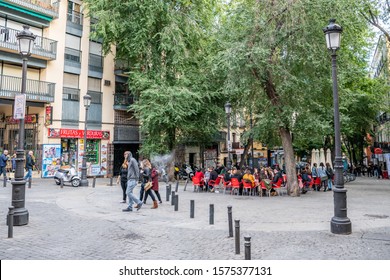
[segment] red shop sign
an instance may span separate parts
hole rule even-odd
[[[51,138],[84,138],[84,130],[72,129],[62,129],[48,128],[48,137]],[[110,132],[108,131],[92,130],[87,130],[87,139],[101,139],[108,140],[110,137]]]
[[[36,114],[31,114],[29,115],[25,115],[25,123],[37,123],[38,117],[38,115]],[[19,122],[19,120],[14,118],[10,116],[7,116],[5,119],[6,124],[18,124]]]

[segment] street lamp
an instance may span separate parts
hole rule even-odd
[[[232,145],[230,139],[230,122],[231,106],[230,102],[227,102],[224,107],[225,107],[225,112],[227,116],[227,131],[228,129],[227,136],[227,144],[228,154],[227,165],[228,169],[231,169],[231,163],[232,165],[231,158],[231,153]]]
[[[31,47],[36,37],[29,29],[30,26],[24,25],[23,30],[17,33],[16,36],[19,46],[19,52],[22,58],[22,77],[21,94],[15,95],[14,114],[14,118],[19,120],[18,144],[16,152],[16,164],[15,177],[12,183],[12,205],[14,208],[13,225],[19,226],[28,224],[29,218],[29,213],[25,206],[25,194],[26,182],[24,179],[24,159],[25,117],[26,98],[27,66],[28,57],[31,55]]]
[[[91,99],[92,99],[90,95],[86,94],[83,98],[85,110],[85,117],[84,136],[84,152],[82,162],[82,166],[81,171],[82,169],[80,186],[88,186],[89,183],[87,177],[86,155],[87,145],[87,130],[88,110],[91,103]]]
[[[327,47],[331,54],[332,60],[332,69],[333,91],[334,117],[335,143],[335,159],[334,163],[335,175],[335,188],[333,188],[334,196],[334,216],[331,220],[331,232],[335,234],[351,234],[351,222],[347,215],[347,198],[346,194],[347,190],[344,188],[343,167],[341,149],[340,121],[337,76],[336,52],[340,47],[342,28],[341,26],[335,23],[335,19],[331,19],[328,26],[323,29],[324,35],[325,33]]]

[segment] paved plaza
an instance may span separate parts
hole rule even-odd
[[[163,202],[158,209],[150,209],[152,205],[150,198],[139,212],[121,212],[127,206],[121,203],[121,189],[119,185],[109,186],[109,179],[96,179],[96,188],[92,188],[92,179],[89,187],[74,188],[69,186],[60,187],[55,184],[53,179],[34,179],[31,189],[26,188],[26,206],[30,216],[28,225],[14,227],[14,238],[7,238],[6,216],[11,202],[11,184],[0,188],[0,259],[38,260],[113,260],[130,259],[145,260],[149,259],[184,260],[244,259],[244,236],[251,236],[252,259],[277,260],[327,260],[331,259],[352,260],[390,260],[390,180],[379,180],[360,176],[356,181],[346,184],[348,204],[348,215],[352,223],[352,235],[335,235],[330,232],[330,220],[333,215],[333,192],[310,192],[298,198],[285,196],[279,197],[267,197],[237,196],[219,193],[194,193],[190,183],[185,192],[183,181],[179,186],[179,210],[175,211],[171,203],[166,201],[166,188],[164,183],[160,183],[160,190]],[[234,238],[229,238],[227,206],[232,205],[234,219],[240,220],[241,244],[241,254],[235,254]],[[209,224],[209,204],[214,204],[215,211],[214,224]],[[190,200],[195,200],[195,217],[190,219]],[[138,196],[139,186],[135,190]]]

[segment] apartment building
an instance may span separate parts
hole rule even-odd
[[[133,101],[128,91],[127,78],[124,74],[125,64],[115,63],[115,48],[105,58],[102,54],[102,41],[98,39],[92,40],[89,36],[95,20],[87,17],[81,1],[53,0],[0,0],[0,150],[7,149],[12,153],[17,147],[19,123],[12,117],[15,95],[21,91],[22,60],[18,52],[18,43],[15,35],[23,29],[23,25],[28,25],[30,31],[37,35],[32,48],[32,53],[28,60],[27,85],[26,95],[27,99],[25,125],[25,151],[33,150],[42,171],[42,177],[52,177],[55,169],[62,165],[74,164],[80,168],[83,157],[87,157],[88,175],[111,176],[123,160],[123,151],[131,150],[135,155],[140,145],[139,124],[126,109]],[[87,93],[92,99],[87,118],[87,143],[84,143],[85,113],[83,98]]]

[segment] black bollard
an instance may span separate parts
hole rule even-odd
[[[235,252],[236,254],[240,254],[240,220],[235,220]]]
[[[110,186],[113,186],[113,176],[111,176],[110,179]]]
[[[179,180],[177,180],[175,191],[177,194],[179,185]]]
[[[171,206],[173,206],[175,202],[175,191],[172,191],[171,194]]]
[[[169,201],[170,193],[170,186],[168,185],[166,185],[166,201]]]
[[[61,178],[60,181],[60,187],[63,188],[64,184],[64,178]]]
[[[190,200],[190,218],[194,218],[195,205],[195,201],[194,200]]]
[[[186,191],[186,189],[189,179],[187,179],[185,184],[184,191]]]
[[[210,204],[209,207],[209,224],[212,225],[214,224],[214,204]]]
[[[96,177],[97,176],[93,177],[92,187],[95,188],[96,181]]]
[[[8,217],[8,238],[13,238],[13,232],[14,216],[14,206],[10,206],[9,208]]]
[[[32,179],[30,176],[28,183],[28,188],[31,188],[32,183]]]
[[[233,237],[233,226],[232,211],[232,206],[228,206],[227,209],[228,207],[228,216],[229,232],[229,237]]]
[[[244,237],[245,243],[245,260],[251,260],[251,238],[250,236],[246,236]]]
[[[5,176],[3,182],[3,187],[6,187],[7,179]]]
[[[178,211],[179,201],[179,195],[177,194],[175,194],[175,200],[174,198],[175,202],[174,207],[174,211]]]

